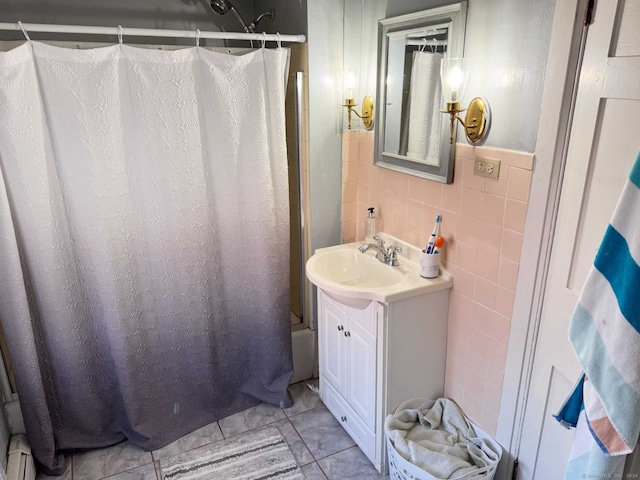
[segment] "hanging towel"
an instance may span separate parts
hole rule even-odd
[[[440,123],[443,115],[439,112],[441,96],[440,65],[443,57],[440,53],[422,52],[414,52],[411,76],[411,82],[409,112],[410,116],[408,138],[407,156],[418,159],[430,164],[439,165],[440,161]]]
[[[585,372],[555,418],[563,424],[576,427],[576,433],[565,475],[566,479],[598,477],[615,474],[624,462],[622,456],[631,453],[636,446],[640,429],[640,158],[639,154],[624,188],[580,296],[569,327],[569,339]]]

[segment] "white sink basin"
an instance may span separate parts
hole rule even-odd
[[[453,283],[447,271],[442,267],[438,278],[426,279],[419,275],[420,250],[417,248],[389,235],[381,234],[388,244],[401,246],[403,250],[399,255],[400,266],[396,267],[389,266],[376,259],[373,248],[363,254],[357,250],[364,242],[359,242],[318,249],[306,264],[306,275],[312,283],[328,293],[344,298],[377,300],[386,303],[451,287]]]
[[[344,248],[320,253],[314,264],[316,273],[327,280],[336,283],[349,287],[370,288],[386,287],[401,282],[404,278],[402,274],[376,259],[374,253],[364,254],[353,248]]]

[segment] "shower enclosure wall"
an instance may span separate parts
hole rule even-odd
[[[291,266],[290,275],[291,297],[291,325],[301,325],[305,319],[304,290],[305,286],[304,265],[306,261],[305,249],[305,213],[304,208],[306,204],[303,194],[305,190],[307,171],[304,167],[306,154],[306,102],[307,52],[306,44],[291,45],[290,70],[286,101],[287,141],[288,162],[289,168],[290,229],[290,256]]]

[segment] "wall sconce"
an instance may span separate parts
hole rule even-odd
[[[443,98],[447,106],[439,111],[450,114],[450,144],[454,143],[455,123],[457,119],[464,128],[468,142],[475,145],[482,145],[486,139],[491,125],[491,116],[489,104],[484,97],[475,97],[468,106],[464,121],[458,114],[466,110],[461,108],[459,100],[463,95],[468,76],[468,67],[466,59],[460,58],[444,58],[441,64],[441,78]]]
[[[348,129],[351,130],[351,115],[353,111],[359,118],[361,118],[366,129],[370,129],[373,123],[374,117],[374,104],[372,96],[365,96],[362,103],[361,114],[356,111],[354,107],[357,106],[353,97],[353,89],[355,86],[357,79],[357,69],[351,69],[347,74],[345,81],[346,92],[344,104],[341,105],[348,109]]]
[[[346,98],[345,102],[342,106],[346,107],[348,110],[348,129],[351,130],[351,116],[352,112],[356,114],[359,118],[361,118],[366,129],[370,129],[373,123],[374,113],[374,107],[373,98],[368,95],[364,97],[361,110],[361,114],[356,111],[354,107],[356,106],[354,98]]]

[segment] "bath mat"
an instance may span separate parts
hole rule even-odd
[[[291,450],[277,428],[270,427],[258,431],[254,431],[200,448],[160,460],[163,480],[297,480],[301,480],[305,478],[295,459]]]

